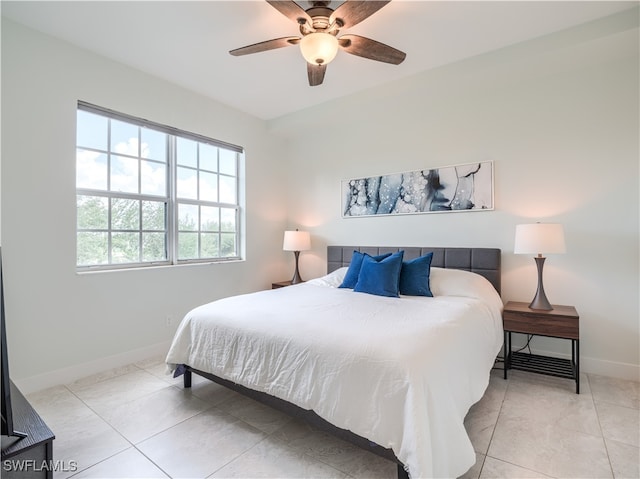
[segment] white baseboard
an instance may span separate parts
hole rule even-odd
[[[27,394],[58,385],[71,383],[82,378],[108,370],[123,366],[152,357],[166,354],[171,342],[163,342],[158,344],[81,364],[22,379],[16,380],[16,384],[23,394]],[[583,373],[588,373],[628,380],[640,381],[640,365],[617,362],[581,356],[580,366]],[[542,350],[532,349],[534,354],[570,359],[570,356]]]
[[[640,382],[640,366],[627,363],[616,362],[586,357],[581,357],[581,361],[580,365],[583,372],[598,375],[613,377],[621,379],[636,381]]]
[[[13,381],[23,394],[28,394],[58,385],[71,383],[85,377],[105,371],[123,366],[156,356],[166,355],[171,343],[169,341],[103,358],[69,367]]]
[[[606,376],[625,380],[640,381],[640,365],[611,361],[589,357],[580,355],[580,372],[585,373]],[[570,354],[564,354],[532,348],[531,351],[534,354],[567,359],[571,359]],[[514,343],[513,350],[517,349]]]

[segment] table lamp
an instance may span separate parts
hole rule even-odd
[[[286,251],[293,251],[295,256],[295,270],[294,275],[291,281],[292,284],[297,284],[303,282],[300,275],[298,265],[300,251],[310,250],[310,236],[309,232],[299,231],[297,229],[294,231],[285,231],[284,235],[283,250]]]
[[[546,258],[542,254],[560,254],[565,253],[565,244],[564,233],[562,224],[552,223],[537,223],[533,224],[521,224],[516,226],[514,250],[514,254],[537,254],[535,258],[538,275],[537,293],[528,307],[535,310],[544,310],[549,311],[553,309],[545,294],[543,283],[543,266]]]

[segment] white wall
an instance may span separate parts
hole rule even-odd
[[[639,377],[638,279],[638,37],[637,12],[633,21],[618,16],[587,26],[462,62],[266,123],[145,74],[2,19],[2,120],[1,233],[5,264],[9,349],[13,376],[25,392],[127,362],[165,348],[175,329],[164,326],[167,313],[178,320],[190,307],[215,298],[269,287],[270,282],[291,275],[291,255],[281,252],[283,228],[304,227],[312,231],[313,251],[301,254],[301,274],[306,278],[323,274],[326,244],[374,244],[492,246],[503,248],[503,299],[531,300],[535,289],[535,268],[532,258],[512,255],[515,224],[532,221],[561,221],[565,226],[569,253],[548,258],[544,280],[551,302],[576,305],[581,316],[582,358],[585,370],[623,377]],[[247,261],[243,263],[162,268],[80,275],[75,273],[75,107],[79,99],[246,147]],[[487,212],[350,219],[340,219],[340,179],[441,166],[480,160],[495,161],[496,211]],[[535,339],[534,348],[566,355],[565,342]],[[279,162],[284,151],[289,162]]]
[[[566,255],[549,256],[545,266],[545,287],[551,303],[575,305],[580,315],[582,367],[585,371],[639,379],[640,336],[638,298],[639,289],[638,82],[638,14],[634,11],[452,65],[272,121],[273,132],[288,137],[290,221],[312,231],[314,251],[301,255],[301,271],[312,276],[324,273],[325,244],[468,246],[500,247],[503,252],[503,300],[531,301],[535,292],[536,274],[533,258],[513,254],[514,229],[517,223],[541,221],[564,223],[568,251]],[[496,211],[346,219],[340,217],[340,181],[346,179],[479,161],[494,160]],[[570,352],[569,341],[535,338],[532,344],[537,349],[564,356]],[[325,82],[331,82],[330,64]]]
[[[267,131],[264,122],[178,87],[3,19],[2,28],[2,235],[11,376],[27,390],[57,383],[154,352],[164,352],[179,320],[192,307],[217,298],[270,287],[270,282],[284,278],[289,274],[282,246],[282,233],[287,224],[282,169],[277,160],[283,145]],[[75,118],[78,99],[245,147],[246,155],[246,261],[239,263],[170,267],[78,275],[75,270]],[[166,315],[174,317],[172,327],[165,326]]]

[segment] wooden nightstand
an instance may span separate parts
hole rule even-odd
[[[507,379],[507,369],[515,369],[572,379],[576,380],[576,394],[579,394],[580,381],[579,376],[579,316],[574,306],[553,305],[553,310],[549,311],[529,309],[528,303],[510,301],[504,306],[503,317],[504,341],[504,378]],[[551,337],[572,340],[572,356],[570,360],[516,352],[512,352],[511,333],[518,333]]]
[[[286,281],[284,281],[276,282],[272,283],[272,289],[276,289],[285,287],[290,286],[292,285],[292,281],[290,280]]]

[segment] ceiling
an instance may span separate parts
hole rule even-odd
[[[228,55],[231,49],[274,38],[298,35],[298,26],[264,1],[234,1],[1,1],[2,15],[23,24],[176,84],[263,119],[271,119],[362,90],[500,48],[587,22],[637,6],[639,2],[591,1],[423,1],[395,0],[361,23],[340,33],[354,33],[380,41],[408,53],[406,60],[399,66],[372,61],[341,52],[328,66],[324,84],[314,87],[308,86],[305,62],[296,46],[239,57]],[[309,1],[298,0],[303,8],[309,8]],[[330,6],[335,9],[341,2],[334,2]]]

